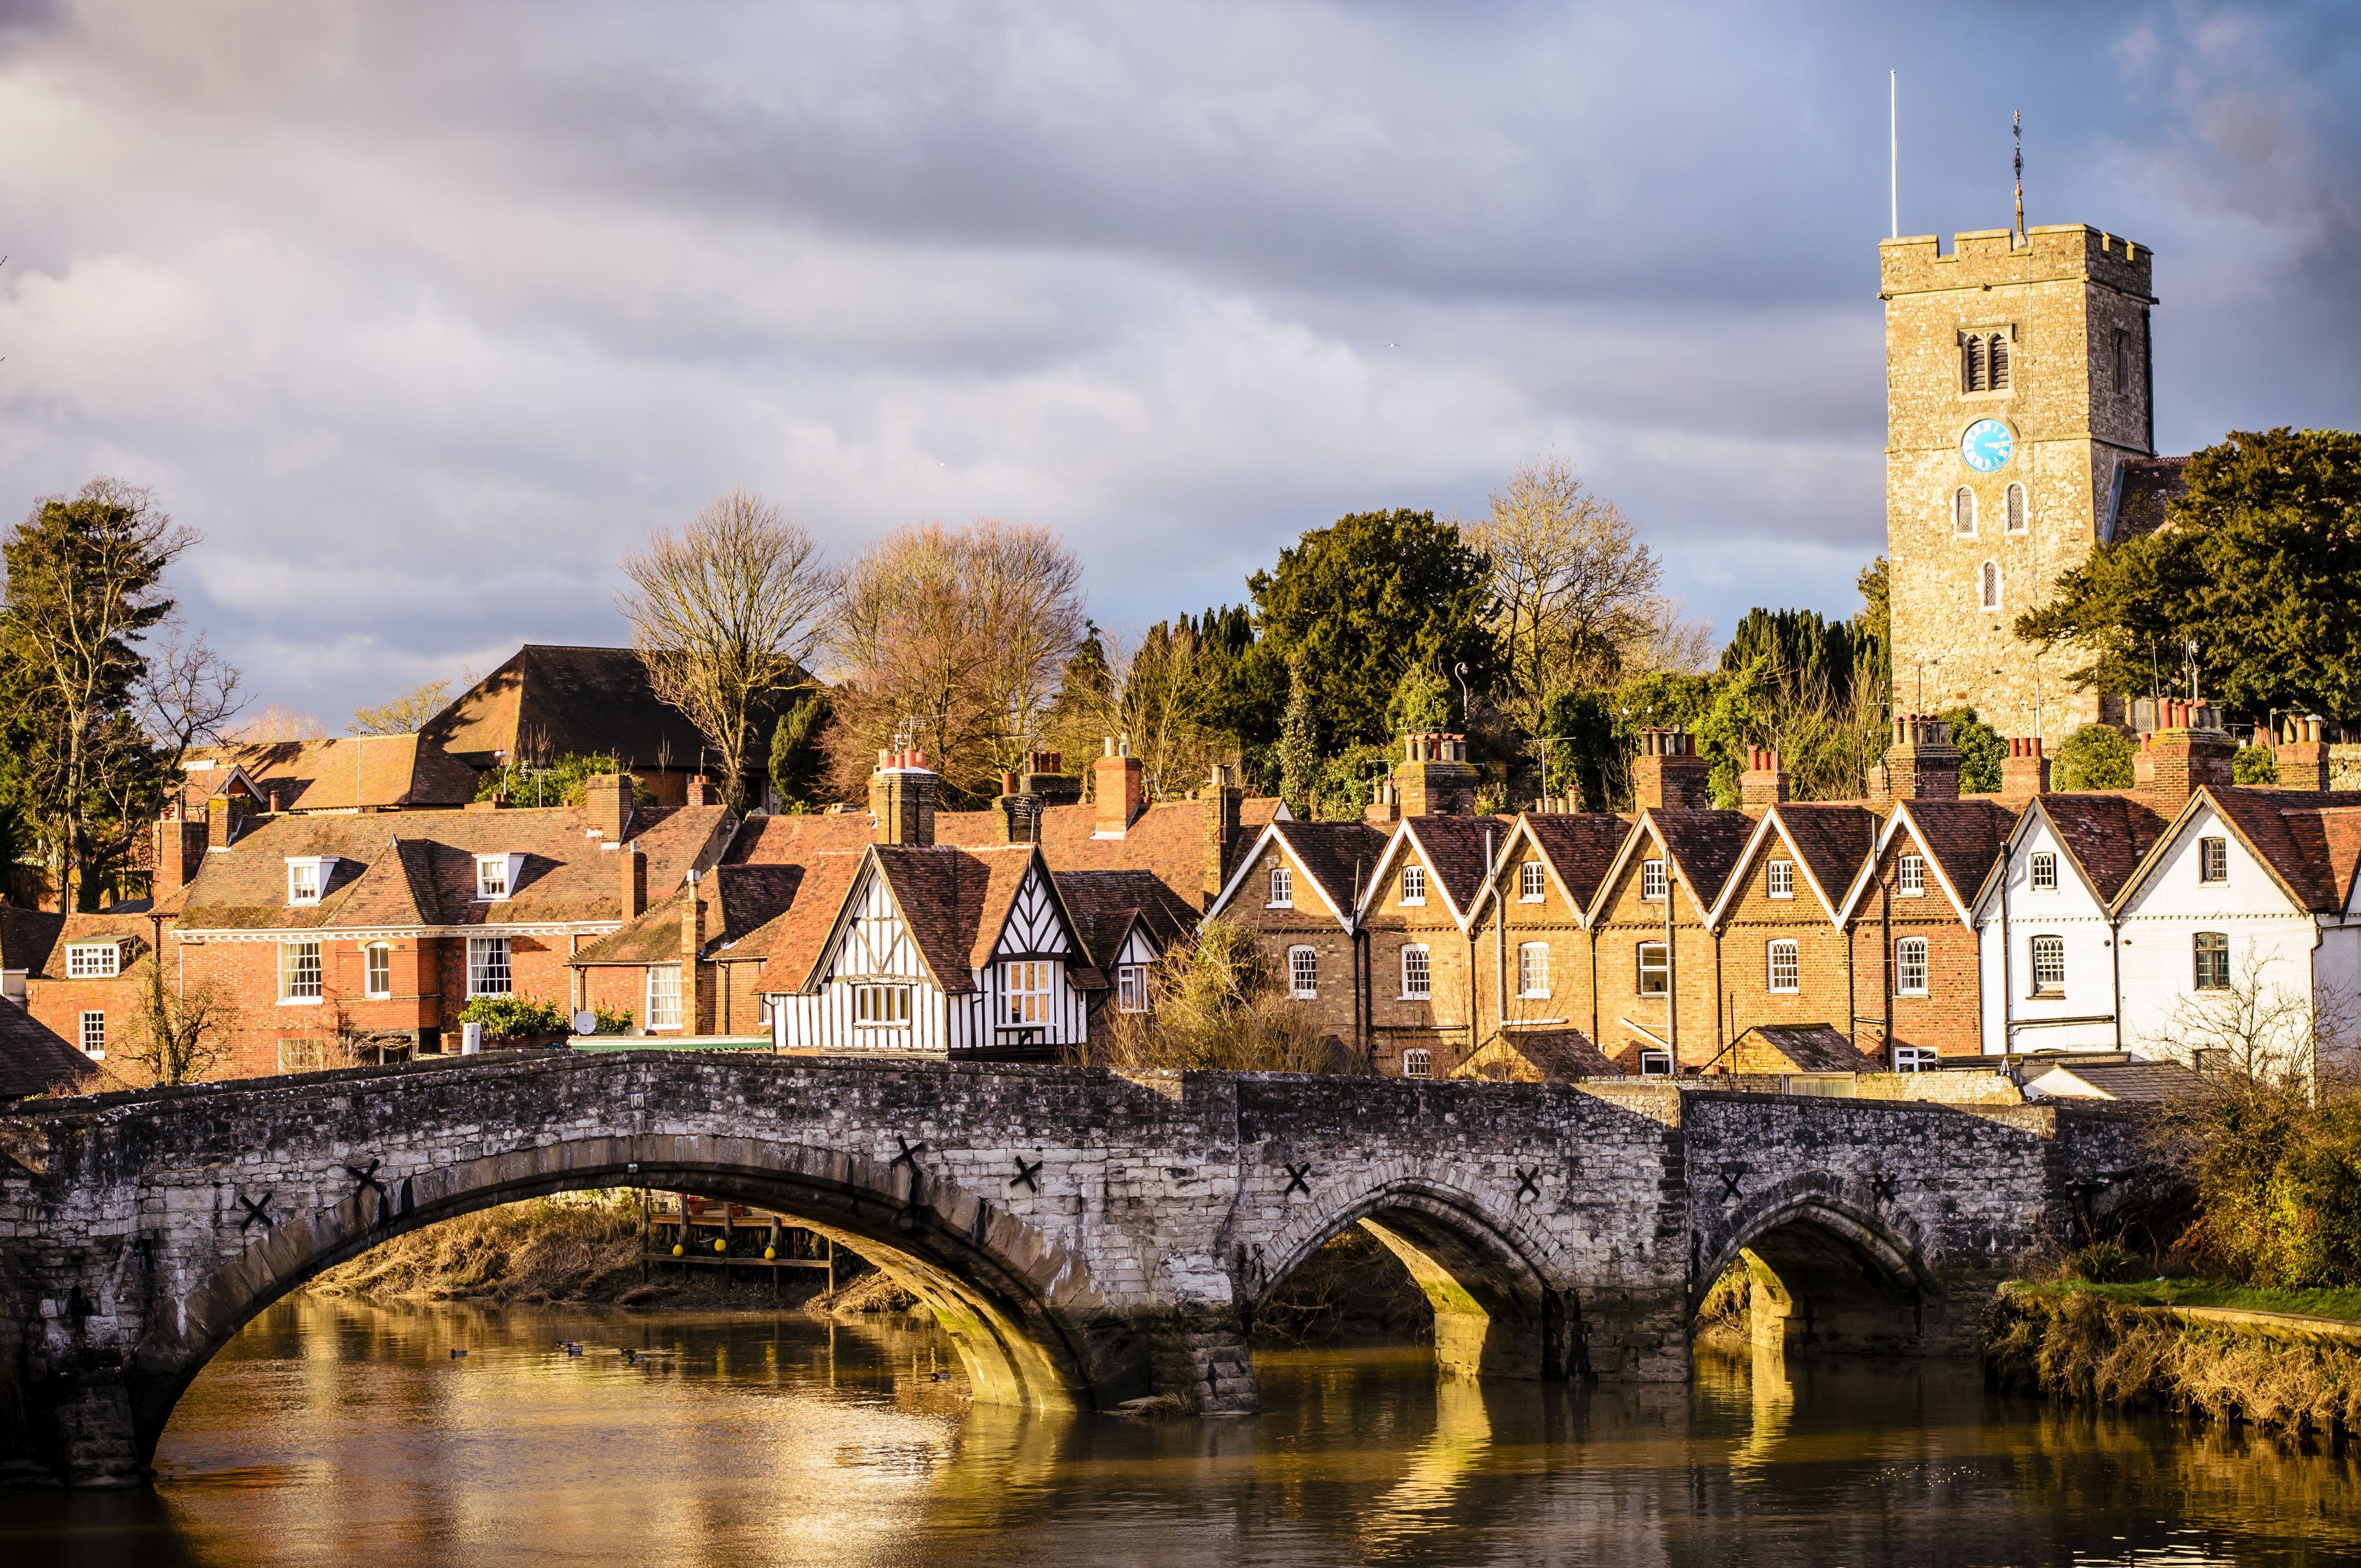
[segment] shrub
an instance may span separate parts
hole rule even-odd
[[[2240,785],[2261,784],[2276,784],[2278,781],[2275,752],[2271,750],[2250,746],[2241,746],[2233,758],[2233,782]]]
[[[1996,794],[2002,786],[2003,760],[2007,752],[2004,741],[1993,728],[1980,720],[1972,707],[1960,707],[1941,711],[1938,716],[1949,723],[1953,742],[1962,756],[1958,789],[1963,794]]]
[[[2126,789],[2134,786],[2134,744],[2119,731],[2102,724],[2085,725],[2064,741],[2055,758],[2053,787],[2061,791],[2113,789]]]
[[[461,1022],[482,1024],[487,1037],[500,1040],[566,1035],[570,1029],[569,1015],[555,1003],[512,996],[479,997],[470,1001],[460,1014]]]
[[[493,769],[480,776],[475,798],[481,802],[504,797],[520,806],[580,806],[587,802],[587,784],[589,778],[619,772],[618,761],[611,756],[565,753],[539,767],[519,766]],[[655,798],[635,775],[625,775],[630,778],[635,804],[653,806]]]
[[[620,1035],[628,1033],[633,1022],[633,1012],[628,1007],[611,1009],[600,1003],[593,1003],[592,1010],[595,1019],[594,1033],[603,1035]]]
[[[2092,1242],[2069,1255],[2065,1264],[2073,1277],[2094,1283],[2122,1283],[2146,1277],[2149,1271],[2144,1261],[2116,1241],[2109,1239]]]
[[[1085,1048],[1093,1064],[1125,1069],[1211,1069],[1244,1071],[1358,1072],[1366,1065],[1334,1036],[1318,1035],[1308,1010],[1287,994],[1283,979],[1251,931],[1229,922],[1211,918],[1191,938],[1168,950],[1150,972],[1149,1012],[1116,1015],[1112,1027]]]

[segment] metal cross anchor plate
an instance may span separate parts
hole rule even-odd
[[[365,1168],[347,1164],[343,1168],[357,1181],[356,1199],[364,1191],[374,1190],[378,1197],[379,1202],[377,1223],[389,1223],[392,1216],[391,1197],[385,1184],[376,1174],[382,1162],[373,1158]]]
[[[1541,1168],[1537,1167],[1530,1170],[1520,1167],[1514,1168],[1519,1179],[1519,1185],[1515,1201],[1538,1200],[1541,1194],[1538,1180]]]
[[[1282,1163],[1282,1168],[1288,1172],[1289,1181],[1282,1193],[1282,1199],[1299,1190],[1309,1196],[1308,1176],[1312,1173],[1312,1166],[1310,1161],[1299,1165]]]
[[[1751,1168],[1741,1161],[1722,1164],[1718,1172],[1724,1185],[1724,1201],[1734,1200],[1740,1196],[1741,1182]]]
[[[275,1226],[275,1222],[268,1212],[268,1207],[275,1193],[266,1191],[259,1200],[238,1195],[236,1200],[243,1207],[246,1212],[240,1222],[241,1235],[246,1234],[254,1223],[260,1223],[268,1231]]]
[[[1898,1185],[1898,1175],[1889,1172],[1879,1172],[1872,1175],[1870,1183],[1873,1199],[1882,1201],[1891,1201],[1895,1198]]]
[[[917,1156],[928,1147],[924,1140],[914,1145],[897,1133],[896,1140],[901,1151],[889,1165],[889,1169],[906,1165],[917,1174]]]
[[[1016,1168],[1016,1174],[1009,1179],[1007,1185],[1012,1188],[1021,1184],[1030,1190],[1038,1193],[1038,1176],[1046,1161],[1039,1158],[1028,1165],[1021,1157],[1014,1157]]]

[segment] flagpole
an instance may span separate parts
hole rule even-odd
[[[1889,71],[1890,148],[1890,237],[1899,238],[1898,214],[1898,71]]]

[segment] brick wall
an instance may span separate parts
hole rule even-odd
[[[1653,843],[1643,853],[1633,855],[1598,905],[1600,916],[1594,921],[1600,1050],[1636,1073],[1642,1050],[1653,1047],[1641,1031],[1675,1045],[1683,1069],[1702,1068],[1719,1049],[1715,943],[1687,887],[1677,876],[1670,876],[1671,949],[1677,1021],[1671,1019],[1666,997],[1640,994],[1636,951],[1642,944],[1666,940],[1666,903],[1641,898],[1642,861],[1661,852]]]
[[[1741,872],[1741,888],[1725,911],[1719,935],[1722,1002],[1720,1041],[1733,1041],[1750,1028],[1764,1025],[1825,1023],[1848,1035],[1857,986],[1845,934],[1831,920],[1807,883],[1801,862],[1775,834]],[[1773,991],[1770,986],[1769,944],[1784,939],[1796,942],[1798,959],[1795,991]],[[1770,897],[1770,864],[1784,861],[1790,865],[1792,896]]]
[[[1925,853],[1906,832],[1898,834],[1879,856],[1872,883],[1856,907],[1850,932],[1861,1021],[1849,1032],[1860,1050],[1883,1056],[1889,1047],[1930,1047],[1945,1056],[1980,1053],[1977,941],[1973,930],[1962,923],[1937,881],[1931,860],[1924,874],[1924,894],[1911,896],[1900,892],[1897,865],[1902,855]],[[1928,983],[1926,996],[1892,996],[1893,1036],[1884,1037],[1891,943],[1916,938],[1928,945]]]
[[[1404,1050],[1429,1050],[1431,1076],[1443,1077],[1472,1053],[1478,1036],[1473,1036],[1475,996],[1467,938],[1451,914],[1437,874],[1406,835],[1363,919],[1370,981],[1370,1049],[1378,1071],[1395,1076],[1400,1073]],[[1404,996],[1404,951],[1423,946],[1428,956],[1429,994],[1423,1001]],[[1402,870],[1413,865],[1425,871],[1423,903],[1409,905],[1402,900]]]
[[[1279,972],[1284,977],[1290,948],[1311,946],[1318,957],[1318,995],[1297,1004],[1310,1010],[1319,1029],[1359,1050],[1369,1044],[1359,1025],[1356,994],[1360,980],[1355,942],[1321,902],[1308,873],[1273,845],[1267,846],[1222,917],[1255,933]],[[1268,908],[1268,872],[1284,862],[1292,868],[1292,909]]]

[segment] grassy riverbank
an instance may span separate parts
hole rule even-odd
[[[2055,1295],[2084,1294],[2126,1305],[2201,1307],[2331,1318],[2361,1323],[2361,1289],[2282,1289],[2190,1279],[2160,1280],[2103,1284],[2079,1280],[2015,1287],[2019,1293]]]
[[[2297,1434],[2361,1432],[2361,1352],[2344,1344],[2290,1343],[2231,1324],[2187,1321],[2143,1307],[2171,1305],[2229,1306],[2249,1310],[2289,1311],[2292,1298],[2350,1298],[2354,1292],[2278,1292],[2234,1287],[2180,1286],[2179,1301],[2123,1299],[2141,1290],[2157,1299],[2172,1282],[2112,1287],[2067,1282],[2014,1289],[1996,1299],[1984,1322],[1986,1367],[1999,1385],[2071,1399],[2170,1411]]]

